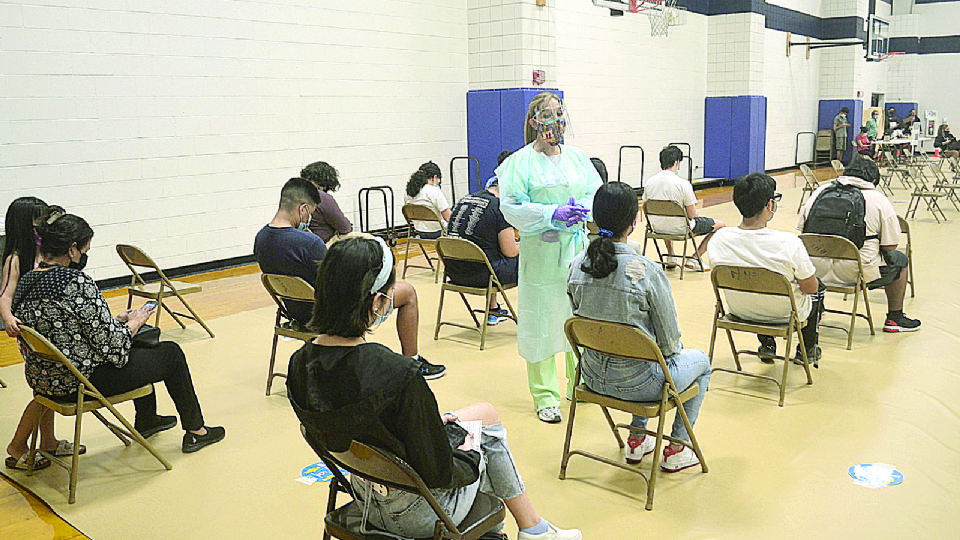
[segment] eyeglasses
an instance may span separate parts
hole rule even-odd
[[[550,124],[564,118],[564,111],[561,109],[540,109],[535,115],[536,121],[542,124]]]
[[[774,201],[779,203],[781,200],[783,195],[781,194],[783,193],[775,193],[773,197],[771,197],[771,200],[775,200]]]

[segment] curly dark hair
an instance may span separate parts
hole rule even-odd
[[[310,164],[303,168],[300,173],[300,177],[313,183],[320,189],[327,192],[335,192],[340,188],[339,173],[336,168],[323,161],[319,161]]]

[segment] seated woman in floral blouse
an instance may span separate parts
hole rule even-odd
[[[224,439],[225,428],[205,426],[184,354],[179,345],[172,342],[162,342],[154,348],[132,347],[132,338],[150,316],[152,310],[144,308],[124,311],[114,318],[94,280],[83,272],[94,233],[86,221],[76,215],[66,214],[51,224],[39,227],[41,260],[38,267],[21,277],[13,302],[14,316],[52,342],[95,387],[106,395],[124,393],[151,383],[163,382],[176,407],[185,432],[182,444],[183,453],[193,452]],[[26,380],[34,392],[59,401],[75,401],[79,383],[65,366],[31,355],[26,359]],[[136,412],[134,426],[145,438],[176,426],[176,417],[157,415],[155,393],[134,400]]]

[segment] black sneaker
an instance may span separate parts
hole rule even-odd
[[[818,363],[822,355],[822,351],[819,346],[815,346],[815,349],[807,351],[807,361],[815,368],[819,368]],[[803,359],[799,349],[798,348],[792,361],[798,365],[803,365]]]
[[[158,433],[172,428],[177,425],[177,418],[174,416],[165,416],[157,415],[154,419],[149,422],[145,422],[142,427],[135,424],[135,428],[144,439],[148,438]]]
[[[207,433],[203,435],[197,435],[188,431],[184,435],[182,445],[182,453],[188,453],[195,452],[207,446],[221,441],[225,436],[225,429],[222,427],[209,427],[205,426]]]
[[[760,361],[766,364],[774,364],[774,358],[776,355],[776,343],[774,339],[770,339],[769,341],[760,345],[758,349],[758,354]]]
[[[897,316],[892,316],[888,313],[883,329],[884,332],[894,333],[901,332],[911,332],[919,330],[922,322],[917,319],[913,319],[906,317],[901,311],[901,314]]]
[[[417,358],[420,362],[420,373],[425,380],[432,380],[440,378],[444,376],[447,368],[444,365],[432,364],[419,354]]]

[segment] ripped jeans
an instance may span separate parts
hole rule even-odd
[[[481,427],[481,442],[482,458],[480,462],[480,478],[468,486],[451,489],[432,489],[433,495],[455,523],[461,523],[472,507],[478,490],[505,500],[516,497],[524,493],[524,485],[506,441],[506,430],[501,423]],[[436,521],[440,519],[423,497],[413,493],[385,487],[351,475],[351,482],[360,507],[367,506],[367,521],[372,526],[404,538],[421,538],[433,536]]]

